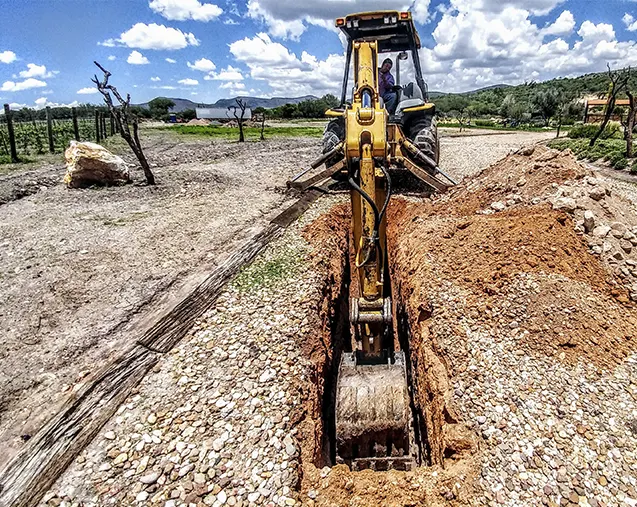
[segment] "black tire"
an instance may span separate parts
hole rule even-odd
[[[325,128],[322,143],[322,153],[325,154],[333,149],[345,139],[345,124],[343,118],[337,118],[329,122]],[[325,165],[328,167],[338,162],[342,157],[342,155],[336,155],[326,161]]]
[[[415,119],[410,126],[408,138],[426,155],[433,159],[438,165],[439,161],[440,147],[436,119],[431,115],[427,115],[420,118]]]

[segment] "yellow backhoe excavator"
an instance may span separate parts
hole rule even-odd
[[[336,460],[355,469],[410,469],[414,462],[410,403],[404,352],[394,349],[386,238],[386,211],[392,193],[391,172],[408,170],[434,191],[442,192],[456,183],[438,168],[439,144],[434,116],[436,106],[428,101],[428,91],[422,73],[418,52],[420,42],[410,12],[381,11],[352,14],[335,21],[347,38],[346,62],[340,107],[325,112],[332,119],[326,127],[323,140],[323,154],[310,168],[293,179],[288,185],[302,190],[329,177],[349,182],[351,196],[355,282],[356,294],[350,301],[350,322],[355,332],[356,342],[352,353],[343,353],[337,380],[335,408],[336,442]],[[395,113],[389,114],[379,93],[379,54],[395,54],[397,106]],[[400,63],[411,57],[415,82],[400,86]],[[302,176],[324,164],[326,168],[314,177],[300,181]],[[347,94],[350,83],[350,67],[353,68],[353,92],[349,102]]]

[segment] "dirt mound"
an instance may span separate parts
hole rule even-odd
[[[601,366],[613,365],[633,350],[637,331],[637,314],[628,297],[628,287],[615,268],[618,258],[610,239],[597,251],[590,247],[598,241],[591,224],[577,219],[585,213],[601,215],[614,222],[619,217],[623,222],[615,225],[619,237],[634,238],[625,222],[633,223],[636,218],[627,202],[613,195],[568,153],[537,147],[510,156],[482,172],[477,178],[458,187],[444,197],[425,203],[410,203],[394,199],[389,211],[388,232],[392,272],[402,286],[411,307],[429,304],[434,294],[451,285],[466,293],[466,307],[460,313],[469,309],[475,323],[493,330],[495,339],[514,330],[519,335],[521,348],[536,353],[556,355],[573,362],[583,358]],[[433,309],[452,325],[455,309]],[[630,241],[613,236],[604,230],[607,235],[624,242],[624,257]],[[629,277],[633,271],[624,269]]]
[[[192,119],[186,123],[187,125],[206,126],[210,125],[210,121],[205,119]]]

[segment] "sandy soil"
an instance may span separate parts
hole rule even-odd
[[[21,444],[55,410],[56,404],[94,365],[104,362],[110,354],[139,337],[134,331],[152,311],[165,305],[167,299],[193,285],[242,241],[256,232],[288,199],[282,190],[286,180],[315,156],[317,140],[278,140],[240,145],[236,143],[201,141],[175,142],[154,136],[146,140],[148,157],[154,166],[159,185],[152,188],[137,184],[114,188],[70,190],[60,184],[65,169],[60,162],[0,176],[0,194],[8,202],[0,207],[0,332],[4,340],[0,355],[0,466],[9,459]],[[30,186],[36,193],[26,197],[14,190]]]

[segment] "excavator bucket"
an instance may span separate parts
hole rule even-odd
[[[385,364],[359,364],[356,353],[348,353],[343,355],[339,369],[336,396],[336,444],[337,462],[347,464],[353,470],[370,469],[379,471],[388,469],[411,470],[414,460],[411,454],[412,447],[410,398],[408,391],[404,352],[394,352]]]

